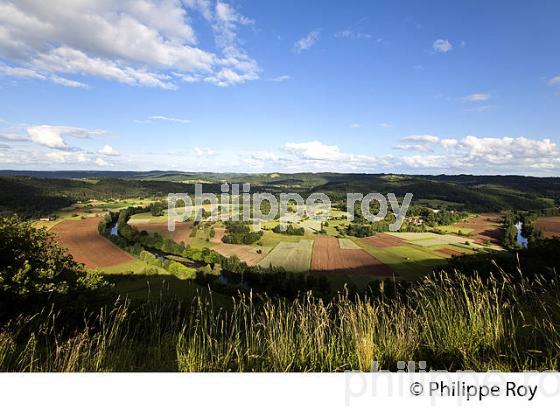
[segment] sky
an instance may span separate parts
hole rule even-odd
[[[145,0],[0,0],[0,169],[35,170],[163,170],[233,172],[344,172],[430,174],[507,174],[560,176],[560,2],[554,0],[380,1]]]

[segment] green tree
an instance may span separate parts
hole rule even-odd
[[[99,273],[87,271],[82,264],[77,263],[55,240],[45,229],[34,229],[30,222],[24,222],[14,215],[9,217],[0,217],[0,304],[30,301],[34,303],[39,303],[45,298],[53,299],[59,296],[66,296],[76,293],[103,288],[108,285]]]

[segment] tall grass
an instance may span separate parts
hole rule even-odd
[[[67,326],[59,321],[60,315],[53,310],[46,310],[35,315],[15,318],[0,329],[0,370],[8,371],[317,371],[370,370],[374,361],[382,368],[396,370],[398,361],[424,360],[431,369],[505,370],[509,371],[559,369],[560,349],[560,290],[555,280],[513,278],[505,274],[487,280],[455,274],[438,273],[392,297],[383,293],[374,297],[350,297],[344,292],[327,303],[308,294],[295,301],[262,297],[240,297],[234,300],[232,308],[225,310],[214,306],[210,297],[197,297],[187,306],[160,300],[137,306],[119,301],[110,309],[105,309],[85,318],[82,326]]]

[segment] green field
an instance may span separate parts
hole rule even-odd
[[[437,226],[435,229],[442,231],[446,233],[450,233],[457,234],[461,233],[467,235],[474,231],[470,228],[463,228],[451,225],[440,225],[442,226]]]
[[[136,223],[140,224],[147,223],[166,223],[168,219],[167,215],[165,214],[161,216],[154,216],[149,212],[142,212],[144,213],[140,213],[132,215],[129,220],[129,223],[133,224]]]
[[[339,246],[342,249],[361,249],[361,247],[355,243],[352,239],[348,238],[338,238]]]
[[[135,259],[129,262],[122,264],[116,265],[109,267],[100,268],[99,271],[109,275],[128,274],[138,274],[143,272],[148,269],[153,270],[157,270],[159,274],[169,275],[168,272],[162,268],[156,267],[152,265],[149,265],[143,261],[135,258]]]
[[[371,255],[392,268],[399,274],[401,279],[412,280],[416,279],[421,276],[430,272],[432,268],[445,263],[446,257],[437,253],[433,249],[417,247],[413,245],[406,245],[382,248],[372,246],[362,241],[355,240],[361,247]]]
[[[259,266],[266,267],[272,266],[275,267],[282,267],[290,272],[305,272],[310,271],[313,242],[313,240],[301,239],[297,242],[280,242],[259,264]]]
[[[262,238],[257,242],[261,245],[265,247],[276,247],[279,243],[286,242],[296,243],[304,239],[314,240],[315,235],[310,233],[307,230],[303,236],[293,235],[289,235],[278,233],[273,232],[269,230],[264,230]]]

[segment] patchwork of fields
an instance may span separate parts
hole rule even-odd
[[[306,229],[303,236],[275,233],[270,230],[276,223],[267,224],[262,238],[253,245],[229,244],[221,242],[225,232],[222,222],[205,221],[195,228],[191,222],[177,223],[174,233],[167,230],[166,216],[154,217],[147,213],[135,214],[128,223],[137,229],[152,233],[157,232],[164,237],[198,248],[208,247],[227,257],[236,256],[251,266],[284,268],[287,272],[309,272],[315,274],[324,274],[336,281],[342,281],[348,278],[364,283],[377,277],[398,277],[404,279],[414,279],[431,271],[434,267],[444,265],[446,259],[487,249],[497,249],[496,242],[500,236],[499,214],[488,214],[472,217],[466,221],[438,229],[441,233],[429,232],[393,232],[381,233],[365,238],[343,237],[329,232],[340,220],[331,220],[326,226],[327,235],[318,233],[322,225],[308,219],[300,224]],[[109,273],[139,271],[145,267],[144,263],[132,257],[98,234],[97,227],[101,217],[82,218],[80,214],[60,219],[52,228],[62,243],[78,261],[90,268],[104,268]],[[558,232],[560,228],[560,218],[553,217],[545,220],[548,232]]]

